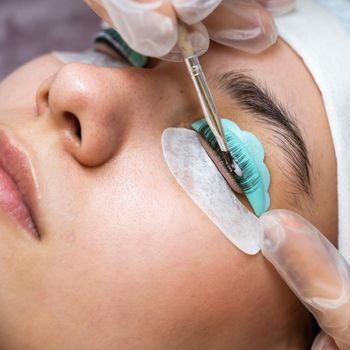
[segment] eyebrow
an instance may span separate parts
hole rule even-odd
[[[268,88],[259,84],[254,78],[243,72],[230,71],[223,74],[218,74],[215,79],[215,83],[236,103],[245,111],[259,122],[263,122],[273,133],[270,139],[273,143],[283,151],[283,157],[287,163],[287,168],[280,167],[282,172],[295,189],[306,194],[310,197],[312,196],[310,175],[311,169],[311,164],[306,144],[300,129],[295,121],[296,119],[288,109],[270,92]],[[294,194],[292,199],[295,205],[299,202]]]

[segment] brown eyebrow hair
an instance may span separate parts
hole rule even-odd
[[[303,136],[300,129],[295,121],[296,119],[292,114],[266,87],[262,86],[251,76],[244,72],[231,71],[221,74],[217,74],[215,81],[218,87],[222,89],[236,103],[251,116],[257,120],[264,123],[273,133],[271,137],[272,142],[283,151],[284,157],[288,165],[288,169],[279,168],[296,190],[306,193],[311,198],[312,194],[310,174],[312,169],[308,152]],[[295,202],[297,198],[293,198]]]

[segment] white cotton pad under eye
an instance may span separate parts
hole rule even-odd
[[[207,154],[200,142],[197,133],[191,130],[180,128],[168,128],[163,132],[162,139],[163,154],[171,172],[181,186],[197,205],[223,233],[233,244],[246,254],[252,255],[258,253],[260,249],[259,244],[259,238],[260,226],[257,217],[247,210],[237,198],[232,191],[212,161]]]

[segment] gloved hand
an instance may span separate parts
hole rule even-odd
[[[271,15],[286,13],[295,7],[296,0],[150,0],[85,0],[90,7],[110,25],[116,29],[132,49],[146,56],[157,57],[164,57],[176,61],[182,59],[179,51],[175,46],[177,39],[177,16],[184,22],[189,25],[190,36],[195,52],[199,55],[205,53],[209,46],[209,39],[237,49],[253,53],[261,52],[275,42],[277,38],[277,31]]]
[[[261,241],[263,254],[275,267],[285,281],[299,298],[315,317],[323,331],[318,335],[311,350],[350,349],[350,267],[346,261],[330,242],[314,227],[304,219],[296,214],[285,210],[275,210],[263,215],[260,219],[264,228]]]

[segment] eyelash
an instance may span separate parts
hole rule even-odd
[[[269,208],[270,202],[270,198],[268,193],[268,189],[270,184],[270,176],[267,168],[263,161],[264,157],[264,150],[262,145],[258,139],[251,133],[241,130],[232,120],[222,119],[225,134],[230,152],[236,162],[243,172],[243,176],[239,177],[233,172],[229,172],[225,164],[226,164],[219,146],[214,135],[205,120],[196,121],[192,126],[193,128],[215,153],[214,158],[204,143],[204,147],[208,154],[233,190],[237,193],[237,187],[233,184],[237,183],[247,198],[256,215],[259,216]],[[249,149],[254,149],[253,155],[250,153]],[[242,135],[241,139],[238,135]],[[242,141],[244,138],[245,142]]]
[[[119,34],[117,31],[112,28],[109,28],[97,34],[94,41],[95,43],[95,49],[102,45],[107,49],[105,50],[110,50],[115,53],[116,53],[126,60],[131,66],[138,68],[142,68],[146,66],[148,62],[148,57],[145,56],[138,53],[129,47],[128,45]]]

